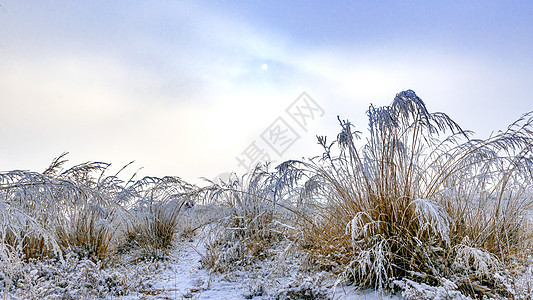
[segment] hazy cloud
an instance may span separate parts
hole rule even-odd
[[[70,150],[72,161],[103,160],[118,164],[135,160],[151,175],[180,175],[190,179],[202,176],[207,177],[235,169],[235,157],[265,130],[301,92],[307,91],[327,112],[287,154],[286,158],[316,155],[315,134],[335,135],[337,128],[336,115],[349,118],[364,131],[366,125],[365,112],[369,104],[388,105],[398,91],[412,88],[425,100],[430,110],[445,111],[466,127],[483,133],[503,127],[531,107],[530,95],[533,68],[531,56],[531,38],[525,38],[531,31],[522,15],[496,29],[482,28],[490,23],[486,16],[474,17],[471,25],[465,14],[446,10],[452,21],[464,22],[464,33],[453,33],[446,24],[435,25],[431,17],[417,13],[408,20],[387,20],[393,13],[390,7],[375,21],[360,11],[380,11],[379,7],[357,7],[361,19],[353,20],[345,15],[355,7],[320,9],[303,8],[279,3],[264,7],[259,4],[211,4],[191,1],[148,3],[139,1],[125,2],[79,2],[38,4],[22,1],[2,4],[0,26],[7,29],[0,40],[0,137],[5,145],[0,152],[0,169],[43,168],[53,157]],[[497,37],[502,43],[486,49],[481,47]],[[418,20],[426,29],[403,23]],[[337,23],[328,21],[341,11],[342,16]],[[460,44],[468,37],[467,46]],[[511,39],[505,44],[506,33]]]

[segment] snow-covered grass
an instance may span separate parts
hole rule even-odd
[[[303,244],[313,258],[313,263],[340,275],[341,282],[352,281],[361,288],[374,288],[380,291],[393,291],[406,288],[409,284],[394,284],[397,280],[406,279],[430,286],[440,286],[444,280],[452,282],[460,292],[472,297],[491,296],[510,297],[510,292],[493,276],[506,270],[511,262],[524,259],[532,241],[530,226],[523,218],[533,202],[533,164],[532,160],[533,140],[533,114],[527,114],[504,131],[484,140],[469,139],[469,135],[444,113],[429,113],[421,99],[411,91],[399,93],[390,106],[369,109],[369,135],[361,146],[356,146],[361,133],[353,131],[351,123],[339,119],[342,129],[335,142],[328,144],[323,136],[318,139],[324,148],[324,156],[295,166],[310,173],[309,180],[314,181],[315,217],[301,224],[303,229]]]
[[[276,199],[276,195],[284,195],[279,189],[277,173],[268,171],[268,166],[258,166],[254,171],[242,178],[232,177],[229,181],[220,185],[213,184],[209,189],[209,202],[218,205],[220,210],[224,212],[210,228],[207,238],[207,251],[203,260],[204,264],[212,270],[221,273],[252,264],[256,261],[270,257],[273,246],[283,242],[291,236],[292,227],[286,224],[296,217],[285,205],[292,205],[284,199]]]
[[[471,139],[469,134],[444,113],[430,113],[413,91],[406,91],[397,95],[391,106],[368,109],[369,131],[367,135],[354,131],[352,124],[339,118],[341,132],[331,144],[324,136],[317,139],[324,149],[323,155],[308,160],[284,162],[272,170],[270,165],[259,166],[250,173],[219,184],[211,182],[200,188],[173,177],[120,180],[118,174],[108,175],[108,163],[91,162],[64,169],[65,155],[58,157],[45,172],[16,171],[0,172],[0,287],[6,297],[55,299],[96,298],[212,298],[315,299],[401,297],[408,299],[529,298],[533,297],[533,259],[532,255],[533,229],[530,212],[533,201],[533,114],[527,114],[504,131],[483,140]]]

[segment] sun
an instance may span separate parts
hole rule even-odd
[[[268,70],[268,65],[266,64],[262,64],[261,69],[264,71]]]

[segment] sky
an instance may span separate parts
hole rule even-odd
[[[50,1],[0,0],[0,172],[17,169],[43,171],[54,158],[67,151],[70,165],[91,161],[109,162],[117,169],[134,160],[128,172],[154,176],[178,176],[192,182],[233,171],[242,174],[254,160],[271,160],[273,165],[285,160],[313,157],[322,154],[315,136],[326,135],[333,141],[339,129],[337,117],[350,120],[359,131],[366,132],[368,107],[389,105],[399,91],[412,89],[423,99],[429,111],[445,112],[465,129],[473,130],[482,139],[503,128],[533,108],[533,1],[166,1]]]

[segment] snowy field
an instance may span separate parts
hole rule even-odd
[[[182,244],[174,251],[172,260],[165,263],[153,278],[145,282],[147,289],[141,293],[124,297],[124,299],[181,299],[185,298],[202,299],[282,299],[294,290],[294,296],[287,296],[290,300],[303,298],[308,299],[378,299],[378,293],[374,291],[358,292],[350,287],[343,287],[333,288],[334,282],[326,283],[319,280],[325,280],[317,276],[300,277],[294,272],[287,272],[284,277],[279,274],[271,275],[273,265],[266,262],[262,269],[258,268],[249,272],[241,270],[233,274],[215,275],[203,268],[200,262],[205,252],[205,245],[200,237],[192,241],[187,241]],[[297,261],[291,263],[287,261],[278,263],[289,264],[291,268],[298,269]],[[385,296],[381,299],[403,299],[400,297]]]
[[[340,120],[341,131],[333,144],[319,137],[324,153],[314,159],[286,161],[274,168],[261,164],[242,177],[232,176],[227,181],[207,182],[201,187],[186,182],[177,177],[147,177],[125,181],[107,173],[109,164],[92,161],[64,169],[66,154],[58,157],[43,173],[19,170],[0,172],[0,290],[7,299],[388,299],[533,299],[533,226],[531,210],[533,203],[533,113],[526,114],[506,130],[484,140],[469,139],[467,134],[445,114],[428,112],[422,100],[409,90],[398,94],[390,106],[369,109],[369,135],[363,147],[357,146],[357,133],[350,122]]]
[[[292,257],[287,257],[283,249],[273,250],[274,254],[270,258],[247,267],[236,269],[224,274],[210,272],[202,263],[208,251],[205,244],[213,230],[210,225],[198,229],[194,236],[181,237],[174,242],[169,253],[162,258],[134,261],[128,256],[125,261],[106,266],[88,259],[81,259],[73,254],[65,256],[63,261],[34,261],[24,265],[18,263],[15,279],[10,293],[5,294],[8,299],[194,299],[378,299],[402,299],[402,297],[381,296],[375,291],[360,292],[349,286],[336,284],[331,275],[326,273],[302,274],[301,268],[303,253],[290,252]],[[206,208],[196,206],[185,212],[185,222],[205,220],[205,215],[217,215],[216,211],[206,212]]]
[[[403,289],[394,296],[374,290],[359,291],[354,286],[336,282],[336,275],[325,272],[311,272],[302,267],[305,263],[305,253],[298,251],[286,251],[290,245],[283,241],[281,245],[275,245],[268,258],[243,267],[237,267],[225,273],[211,272],[203,262],[209,254],[206,244],[214,242],[210,239],[217,230],[212,223],[216,215],[225,215],[216,207],[195,206],[183,213],[181,227],[176,233],[178,239],[174,241],[170,251],[163,258],[132,261],[133,256],[126,256],[124,261],[106,267],[87,259],[80,259],[73,255],[67,255],[62,262],[35,262],[24,266],[14,285],[18,288],[12,290],[7,299],[212,299],[473,299],[459,293],[450,281],[437,288],[405,279]],[[522,284],[521,290],[531,285],[533,267],[530,266],[515,283]],[[192,234],[188,232],[184,236],[185,229],[193,223],[206,223],[211,223],[198,229]],[[518,295],[517,299],[530,299],[531,294]]]

